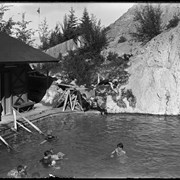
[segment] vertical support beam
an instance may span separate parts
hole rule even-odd
[[[16,112],[12,107],[13,112],[14,122],[14,128],[17,132],[17,119]]]
[[[13,108],[13,109],[17,114],[21,116],[21,118],[22,118],[26,121],[33,127],[41,134],[44,134],[40,129],[31,122],[25,117],[20,113]]]
[[[72,111],[72,100],[71,95],[69,90],[69,95],[70,107]]]
[[[69,90],[67,90],[67,92],[64,104],[63,109],[64,112],[66,107],[69,94]]]
[[[72,109],[73,111],[75,107],[77,102],[76,103],[77,99],[77,95],[76,94],[73,105]]]

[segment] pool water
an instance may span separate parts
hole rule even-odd
[[[34,134],[31,134],[22,130],[19,135],[15,135],[12,139],[8,141],[13,147],[15,151],[8,152],[5,146],[1,146],[0,155],[0,177],[6,177],[7,172],[20,164],[24,164],[28,166],[28,173],[31,174],[38,171],[41,175],[41,177],[45,177],[50,173],[58,176],[75,177],[79,178],[83,177],[87,178],[116,177],[180,177],[180,120],[178,116],[169,117],[159,116],[138,115],[120,114],[103,116],[98,114],[87,114],[74,113],[70,114],[67,114],[49,117],[38,122],[36,124],[44,133],[49,129],[53,129],[53,134],[57,136],[57,140],[53,142],[47,142],[40,145],[40,143],[45,139],[33,129]],[[58,161],[56,166],[60,166],[60,169],[50,168],[45,168],[38,162],[43,156],[44,151],[53,148],[54,152],[63,152],[68,159]],[[111,158],[110,154],[119,142],[123,142],[126,156],[122,158]]]

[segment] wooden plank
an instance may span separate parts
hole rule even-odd
[[[71,94],[69,92],[69,96],[70,106],[71,111],[72,109],[72,103]]]
[[[22,115],[22,114],[18,112],[18,111],[13,108],[16,112],[17,113],[26,121],[33,127],[41,134],[44,134],[40,129],[31,122],[26,118],[23,116]]]
[[[14,122],[14,128],[17,132],[17,119],[15,110],[13,108],[13,112]]]
[[[17,122],[17,124],[27,131],[31,133],[33,132],[27,128],[19,122]]]
[[[77,96],[76,94],[73,105],[72,109],[73,111],[76,105],[77,97]]]
[[[8,148],[13,149],[2,137],[1,135],[0,138],[0,139]]]
[[[63,110],[64,112],[67,104],[69,93],[71,91],[67,90],[67,94],[66,97],[63,108]]]

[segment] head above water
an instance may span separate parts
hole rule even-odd
[[[44,156],[47,156],[52,155],[52,154],[51,150],[47,150],[44,152]]]
[[[117,148],[118,147],[123,149],[123,142],[122,144],[121,142],[117,144]]]
[[[26,171],[27,166],[19,165],[17,168],[18,173],[19,172],[24,171]]]

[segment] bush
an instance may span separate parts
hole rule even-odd
[[[110,51],[111,52],[108,52],[107,60],[110,61],[112,61],[118,58],[118,54]]]
[[[122,43],[127,41],[127,39],[123,36],[121,36],[118,41],[118,43]]]
[[[171,28],[173,28],[177,26],[180,20],[180,19],[176,14],[175,16],[174,14],[173,19],[171,19],[166,27],[166,31],[167,30]]]
[[[68,78],[69,80],[73,80],[76,79],[77,81],[77,85],[81,85],[86,84],[88,88],[88,86],[90,86],[91,81],[91,77],[90,79],[93,69],[94,65],[92,64],[88,61],[87,60],[84,55],[81,54],[77,51],[70,51],[68,55],[64,58],[62,64],[63,62],[63,70],[68,74]]]
[[[156,7],[149,4],[146,4],[143,8],[142,10],[136,10],[134,18],[134,20],[138,22],[138,24],[136,28],[136,32],[132,33],[131,33],[135,39],[145,44],[153,38],[162,32],[161,21],[161,16],[162,12],[159,5],[157,6]]]

